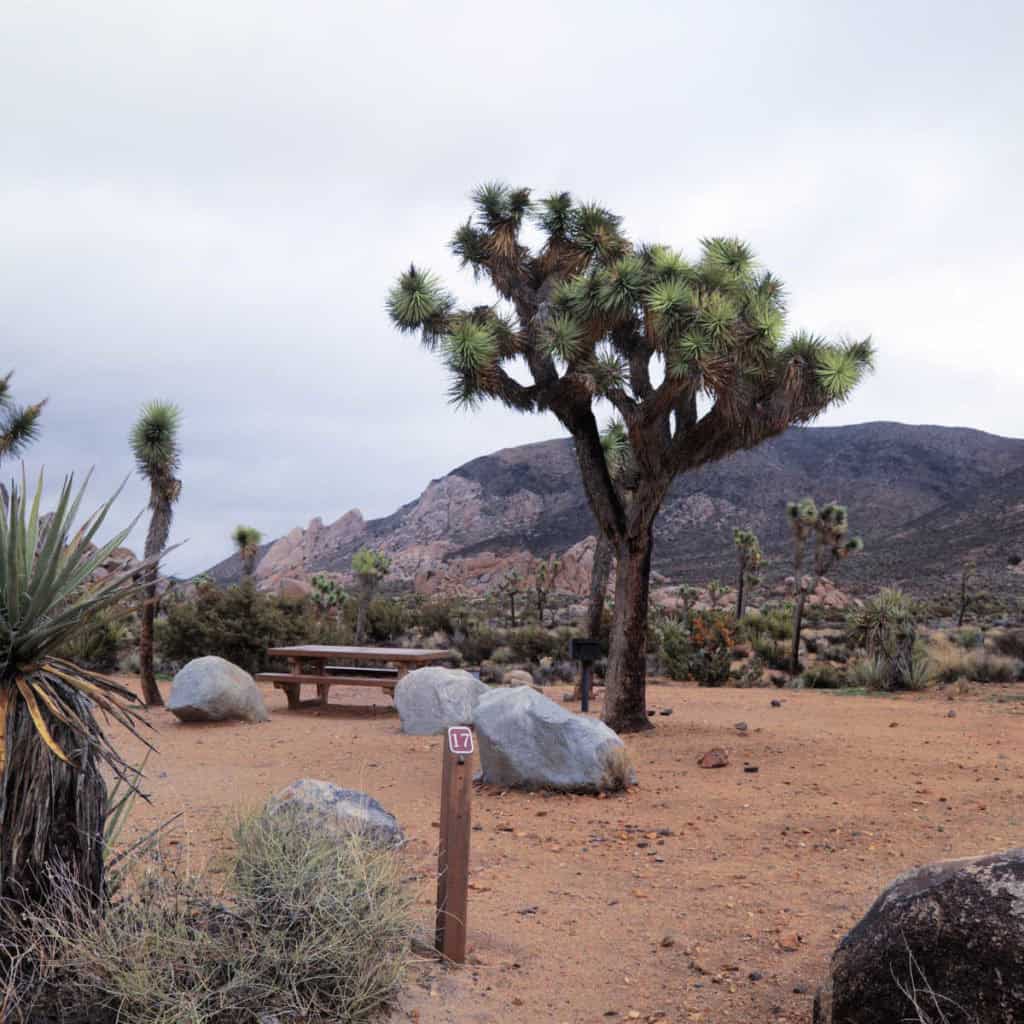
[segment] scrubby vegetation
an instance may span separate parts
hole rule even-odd
[[[122,896],[107,908],[90,908],[76,895],[74,883],[64,878],[50,904],[17,917],[8,909],[0,942],[0,991],[5,1021],[22,1024],[245,1024],[269,1017],[307,1022],[364,1022],[375,1018],[400,989],[411,948],[410,902],[400,879],[400,855],[373,845],[357,835],[341,840],[282,816],[259,816],[245,819],[238,827],[226,891],[219,893],[157,856],[137,871]]]

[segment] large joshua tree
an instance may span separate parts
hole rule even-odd
[[[359,596],[357,612],[356,635],[357,642],[362,643],[365,639],[368,623],[368,614],[372,600],[380,583],[390,570],[390,559],[382,553],[371,548],[363,547],[357,551],[353,557],[351,565],[358,584]]]
[[[45,400],[26,406],[16,404],[11,393],[11,380],[13,373],[0,377],[0,463],[6,458],[16,456],[38,436],[39,422]]]
[[[130,442],[138,471],[149,483],[151,516],[145,543],[144,556],[148,563],[141,613],[140,650],[140,675],[144,698],[147,706],[160,706],[164,703],[155,679],[154,664],[154,628],[157,606],[158,557],[167,546],[173,515],[173,506],[180,497],[181,481],[175,476],[180,464],[180,449],[178,437],[181,416],[178,407],[168,402],[153,401],[143,407],[130,435]]]
[[[242,561],[244,577],[248,578],[252,576],[255,566],[255,560],[262,542],[262,533],[254,527],[239,524],[232,533],[232,540]]]
[[[572,435],[585,490],[599,526],[616,551],[615,602],[604,714],[606,723],[621,731],[649,728],[645,699],[646,633],[654,521],[675,476],[759,443],[847,398],[872,362],[870,341],[833,344],[804,331],[785,337],[785,303],[781,281],[757,265],[750,247],[736,238],[709,238],[693,262],[666,245],[637,245],[624,234],[620,218],[598,205],[578,203],[566,192],[533,203],[529,189],[487,183],[474,192],[475,214],[456,231],[451,246],[464,265],[493,285],[497,304],[460,308],[434,275],[412,264],[399,278],[387,298],[390,316],[401,331],[419,332],[426,347],[439,351],[451,374],[450,399],[463,407],[493,398],[520,412],[551,411]],[[627,502],[609,472],[594,407],[608,401],[624,422],[635,466]],[[540,228],[540,243],[531,250],[520,236],[528,217]],[[508,367],[522,364],[530,378],[524,383]]]
[[[138,591],[134,568],[94,579],[97,571],[130,532],[124,530],[97,548],[93,543],[114,500],[106,503],[78,529],[72,531],[82,497],[66,479],[52,515],[40,515],[41,477],[33,495],[28,493],[23,479],[0,499],[0,899],[24,903],[45,901],[56,876],[66,874],[86,901],[98,904],[104,893],[103,839],[107,789],[100,767],[105,762],[114,775],[130,782],[133,775],[112,747],[96,719],[98,710],[136,734],[139,722],[132,706],[139,698],[111,680],[75,666],[54,653],[99,611],[124,607],[125,599]]]

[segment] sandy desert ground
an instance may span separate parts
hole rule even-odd
[[[425,960],[417,966],[393,1020],[425,1024],[522,1022],[697,1021],[715,1024],[809,1021],[812,998],[835,944],[892,878],[914,864],[1024,844],[1024,687],[985,686],[895,697],[842,696],[828,693],[652,685],[648,703],[658,710],[655,732],[626,738],[640,781],[628,794],[604,798],[477,790],[474,794],[469,926],[470,964],[454,972]],[[399,817],[410,839],[407,855],[424,934],[432,927],[441,739],[404,736],[384,694],[338,688],[331,693],[336,709],[287,712],[282,694],[269,692],[270,724],[181,725],[163,709],[149,713],[159,751],[147,764],[152,804],[137,804],[130,828],[139,834],[180,811],[166,840],[192,868],[219,875],[235,817],[299,777],[314,777],[368,792]],[[714,745],[729,748],[730,766],[709,771],[696,766],[699,755]],[[136,741],[119,736],[129,758],[142,757]]]

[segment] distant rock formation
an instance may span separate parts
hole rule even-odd
[[[655,585],[685,581],[701,585],[716,577],[729,585],[736,570],[731,530],[738,525],[758,532],[767,560],[765,585],[780,584],[791,571],[789,526],[784,514],[785,502],[809,495],[821,502],[837,500],[849,506],[852,530],[865,538],[866,552],[842,566],[837,582],[843,591],[894,583],[922,593],[945,587],[968,558],[978,563],[980,582],[1024,593],[1024,571],[1011,565],[1014,556],[1024,556],[1024,441],[960,428],[873,423],[837,428],[795,428],[766,444],[677,478],[656,524]],[[529,578],[535,558],[558,555],[562,561],[554,589],[582,597],[586,595],[595,544],[595,524],[583,491],[570,440],[564,439],[503,450],[474,460],[431,482],[417,499],[384,518],[367,521],[355,508],[325,527],[320,517],[263,547],[254,576],[260,589],[279,592],[285,580],[302,581],[321,571],[349,583],[351,556],[363,544],[381,549],[393,560],[391,578],[426,594],[481,592],[492,588],[511,568]],[[208,571],[217,582],[238,580],[242,566],[236,554]],[[842,604],[846,597],[825,587],[821,602]]]

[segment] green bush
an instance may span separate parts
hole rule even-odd
[[[983,646],[984,642],[984,634],[981,629],[975,626],[966,626],[960,628],[950,635],[950,640],[966,650]]]
[[[755,641],[753,645],[755,654],[772,670],[781,671],[788,671],[791,666],[791,656],[790,647],[787,642],[773,639],[769,636],[765,635]]]
[[[831,665],[819,663],[806,669],[798,678],[797,685],[806,689],[838,689],[848,686],[846,672]]]
[[[125,619],[125,611],[116,609],[108,609],[97,614],[78,632],[58,650],[59,656],[89,670],[107,673],[115,671],[118,667],[121,653],[126,650],[133,637]]]
[[[196,879],[178,877],[163,861],[138,876],[128,894],[101,915],[76,898],[71,881],[50,904],[30,910],[0,936],[0,993],[6,992],[5,1019],[16,1024],[251,1024],[264,1016],[313,1024],[341,1021],[358,1024],[374,1020],[399,992],[411,950],[410,902],[402,886],[399,857],[358,837],[338,841],[283,816],[258,817],[241,824],[228,895],[219,901]]]
[[[673,680],[682,681],[690,678],[690,660],[693,652],[688,628],[684,624],[674,620],[666,619],[660,625],[658,631],[658,650],[660,657],[661,671]]]
[[[998,654],[1018,659],[1024,659],[1024,628],[995,633],[991,639],[993,647]]]
[[[266,648],[304,643],[351,643],[351,629],[344,619],[340,624],[332,618],[320,616],[309,601],[294,602],[258,592],[248,579],[241,584],[223,590],[209,585],[199,587],[194,599],[171,602],[165,608],[166,614],[157,622],[156,644],[159,657],[172,668],[203,655],[218,655],[251,672],[262,671],[267,664]]]
[[[457,646],[466,661],[471,664],[478,664],[484,661],[491,659],[494,653],[504,642],[505,638],[503,633],[485,624],[474,621],[466,626],[465,631],[457,635]]]
[[[532,663],[536,663],[546,656],[554,659],[567,658],[572,631],[567,629],[552,631],[537,625],[531,625],[508,631],[507,642],[512,651],[514,660]]]

